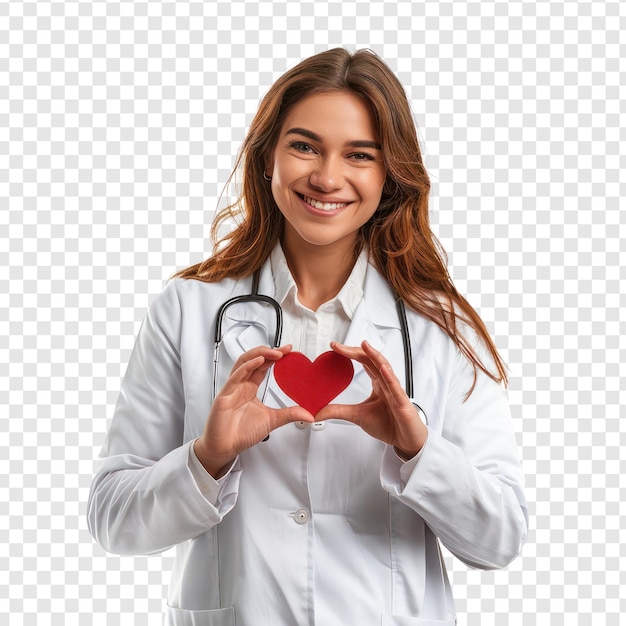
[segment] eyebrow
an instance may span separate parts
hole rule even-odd
[[[308,138],[319,143],[324,143],[321,137],[312,131],[298,127],[288,129],[285,134],[287,135],[294,134],[298,134]],[[377,142],[366,140],[354,140],[354,141],[347,142],[346,146],[354,148],[369,148],[377,150],[382,150],[382,146]]]

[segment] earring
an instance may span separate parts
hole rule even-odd
[[[273,179],[267,175],[265,171],[264,170],[263,175],[263,176],[266,181],[270,181]]]

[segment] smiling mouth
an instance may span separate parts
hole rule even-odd
[[[324,203],[307,196],[298,193],[297,195],[306,203],[312,207],[318,209],[318,210],[329,211],[340,209],[350,204],[349,202],[335,203]]]

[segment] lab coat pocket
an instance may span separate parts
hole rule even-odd
[[[227,608],[211,610],[187,610],[168,606],[166,614],[165,626],[235,626],[235,615],[234,608]]]
[[[381,626],[455,626],[457,622],[455,616],[450,616],[443,620],[424,618],[409,617],[394,615],[381,615]]]

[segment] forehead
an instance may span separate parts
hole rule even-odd
[[[308,95],[294,105],[287,114],[281,128],[283,134],[287,132],[293,127],[307,128],[321,135],[327,135],[329,139],[348,136],[353,139],[378,139],[378,134],[369,104],[362,98],[353,92],[345,91],[332,91]]]

